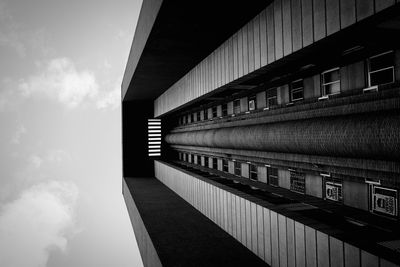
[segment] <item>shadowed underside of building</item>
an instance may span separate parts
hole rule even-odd
[[[240,2],[144,0],[135,33],[122,85],[123,169],[123,192],[144,264],[150,266],[400,266],[400,232],[398,194],[400,187],[400,50],[400,5],[394,0],[286,0]]]

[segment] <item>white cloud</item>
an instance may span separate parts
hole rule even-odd
[[[36,155],[32,155],[29,159],[29,162],[31,166],[33,166],[34,169],[39,169],[41,166],[43,162],[43,159],[40,157]]]
[[[121,92],[119,86],[117,85],[118,86],[114,86],[114,89],[110,91],[106,92],[102,92],[99,96],[96,102],[96,106],[100,109],[104,109],[108,108],[115,109],[120,106],[121,98]]]
[[[16,51],[21,57],[25,57],[26,53],[26,48],[22,40],[19,27],[15,22],[4,2],[0,2],[0,46],[10,47]]]
[[[67,152],[63,150],[59,149],[53,149],[55,150],[50,150],[48,151],[46,156],[46,160],[50,162],[61,162],[65,160],[71,160],[71,155]]]
[[[59,249],[65,252],[67,246],[69,233],[73,232],[75,225],[74,214],[76,203],[78,196],[78,189],[74,184],[70,183],[52,181],[34,186],[24,191],[18,199],[2,207],[0,215],[0,266],[7,267],[12,267],[16,266],[21,267],[30,266],[28,267],[46,266],[50,251],[54,249]]]
[[[12,135],[11,143],[16,144],[20,144],[20,140],[22,135],[26,133],[26,127],[25,129],[24,125],[20,124],[17,128],[13,136]]]
[[[48,62],[41,73],[30,77],[26,80],[24,80],[18,85],[24,96],[30,96],[33,94],[42,94],[55,99],[64,104],[69,108],[73,108],[77,106],[87,99],[94,99],[98,93],[98,85],[95,76],[92,72],[86,70],[80,71],[77,70],[74,63],[69,58],[57,58]]]

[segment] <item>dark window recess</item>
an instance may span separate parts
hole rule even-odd
[[[228,114],[228,109],[227,104],[222,104],[222,116],[227,116]]]
[[[381,85],[395,82],[394,81],[394,55],[393,51],[389,51],[379,55],[374,56],[369,59],[369,86]]]
[[[325,183],[325,198],[329,200],[340,202],[342,201],[342,181],[338,179],[328,178],[326,178]]]
[[[201,121],[201,115],[200,111],[196,113],[197,115],[197,121]]]
[[[237,99],[233,101],[233,104],[234,114],[237,114],[241,112],[240,101],[240,99]]]
[[[278,104],[277,99],[277,88],[266,89],[266,105],[269,109],[270,108],[277,105]]]
[[[229,160],[223,159],[222,162],[223,171],[225,172],[229,172],[228,161]]]
[[[256,110],[257,108],[256,97],[255,95],[248,98],[248,110],[251,111]]]
[[[192,153],[190,156],[191,161],[190,161],[193,165],[194,161],[194,156]]]
[[[204,112],[204,120],[208,120],[208,109],[205,109]]]
[[[217,170],[218,168],[218,163],[217,158],[212,158],[212,168]]]
[[[268,167],[267,169],[268,183],[273,186],[279,186],[278,169],[276,168]]]
[[[295,192],[305,194],[305,177],[304,173],[299,172],[295,171],[290,171],[290,189]]]
[[[340,93],[340,73],[339,68],[337,68],[330,70],[326,71],[321,74],[321,88],[322,90],[321,95],[323,96]]]
[[[251,164],[250,165],[249,174],[250,179],[255,180],[259,179],[258,178],[258,174],[257,165]]]
[[[208,168],[209,168],[209,158],[205,156],[204,159],[204,166]]]
[[[194,113],[193,113],[191,114],[190,115],[191,121],[193,124],[194,120]]]
[[[215,106],[216,107],[212,107],[212,116],[213,118],[217,117],[217,107]]]
[[[234,174],[238,176],[241,176],[241,163],[237,161],[235,161],[234,164]]]
[[[185,115],[187,116],[184,116],[185,120],[185,124],[188,124],[188,119],[189,115]]]
[[[302,100],[304,96],[303,95],[303,81],[302,79],[300,80],[295,81],[290,84],[290,99],[291,101],[295,101]]]

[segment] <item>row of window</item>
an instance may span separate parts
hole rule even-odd
[[[289,175],[290,186],[284,186],[280,185],[280,176],[278,168],[268,166],[254,164],[249,162],[245,163],[233,160],[229,160],[224,158],[220,159],[221,165],[218,167],[218,158],[179,152],[179,159],[183,161],[232,174],[239,177],[248,178],[255,181],[263,182],[276,187],[282,186],[294,192],[302,194],[306,194],[306,173],[289,169],[286,171]],[[380,186],[372,183],[369,187],[368,197],[369,196],[368,202],[369,210],[374,213],[381,215],[394,217],[398,216],[398,194],[397,190]],[[327,200],[340,203],[344,203],[343,186],[343,180],[339,178],[328,175],[322,174],[318,179],[322,179],[322,192],[321,197]],[[260,168],[265,168],[265,173],[261,175]],[[231,161],[231,168],[228,166]]]
[[[394,51],[390,51],[368,58],[368,85],[369,87],[391,83],[395,82],[394,69]],[[339,94],[341,90],[340,77],[340,68],[338,67],[323,72],[320,76],[321,82],[321,96],[325,97],[330,95]],[[189,122],[199,121],[212,119],[218,117],[217,105],[211,108],[211,118],[209,118],[208,110],[206,108],[203,112],[204,115],[202,119],[201,111],[181,117],[179,121],[180,125],[191,123]],[[289,83],[289,98],[290,102],[300,101],[304,99],[304,86],[303,79],[299,79]],[[275,87],[266,90],[266,108],[270,108],[278,105],[278,89]],[[257,99],[256,95],[252,95],[247,98],[248,106],[247,111],[252,111],[258,109],[257,104]],[[240,99],[235,99],[233,102],[233,114],[238,114],[242,112]],[[228,106],[226,103],[221,105],[222,110],[221,115],[223,117],[228,116]]]

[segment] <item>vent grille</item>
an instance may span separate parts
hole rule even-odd
[[[157,157],[161,156],[161,120],[159,119],[148,119],[148,156],[153,157]]]

